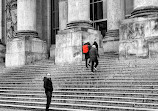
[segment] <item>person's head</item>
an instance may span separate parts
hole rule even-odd
[[[51,74],[49,73],[47,73],[46,77],[49,78],[51,78]]]
[[[94,48],[96,48],[96,46],[94,45],[91,46]]]
[[[87,45],[90,45],[90,42],[87,42]]]

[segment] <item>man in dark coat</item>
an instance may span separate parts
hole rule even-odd
[[[96,71],[97,69],[96,68],[98,64],[98,59],[99,55],[95,45],[93,45],[92,48],[91,47],[89,54],[90,52],[90,56],[91,66],[91,72],[93,72],[93,67]],[[95,65],[94,67],[94,63],[96,63]]]
[[[97,43],[95,38],[93,45],[95,45],[98,52],[98,43]]]
[[[48,73],[46,78],[45,76],[43,80],[44,82],[45,93],[47,98],[46,111],[49,111],[49,108],[51,101],[53,88],[51,79],[51,75]]]

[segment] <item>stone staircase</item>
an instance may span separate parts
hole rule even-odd
[[[49,60],[44,60],[33,64],[18,68],[13,68],[11,69],[1,66],[0,77],[0,107],[8,107],[21,109],[41,111],[45,109],[45,105],[46,101],[43,86],[43,78],[48,71],[52,74],[52,78],[54,89],[52,101],[50,109],[54,110],[67,111],[158,111],[158,59],[145,59],[123,60],[118,60],[118,55],[110,54],[103,55],[99,58],[99,62],[98,71],[94,73],[90,73],[90,68],[86,69],[84,65],[84,61],[80,64],[76,65],[58,66]]]

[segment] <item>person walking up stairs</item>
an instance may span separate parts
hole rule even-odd
[[[90,55],[91,67],[91,71],[93,74],[94,70],[93,72],[93,68],[96,72],[98,64],[98,59],[99,55],[95,45],[94,44],[90,50]],[[94,65],[95,62],[95,67]]]

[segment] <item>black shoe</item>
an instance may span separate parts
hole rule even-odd
[[[87,65],[90,66],[90,64]]]

